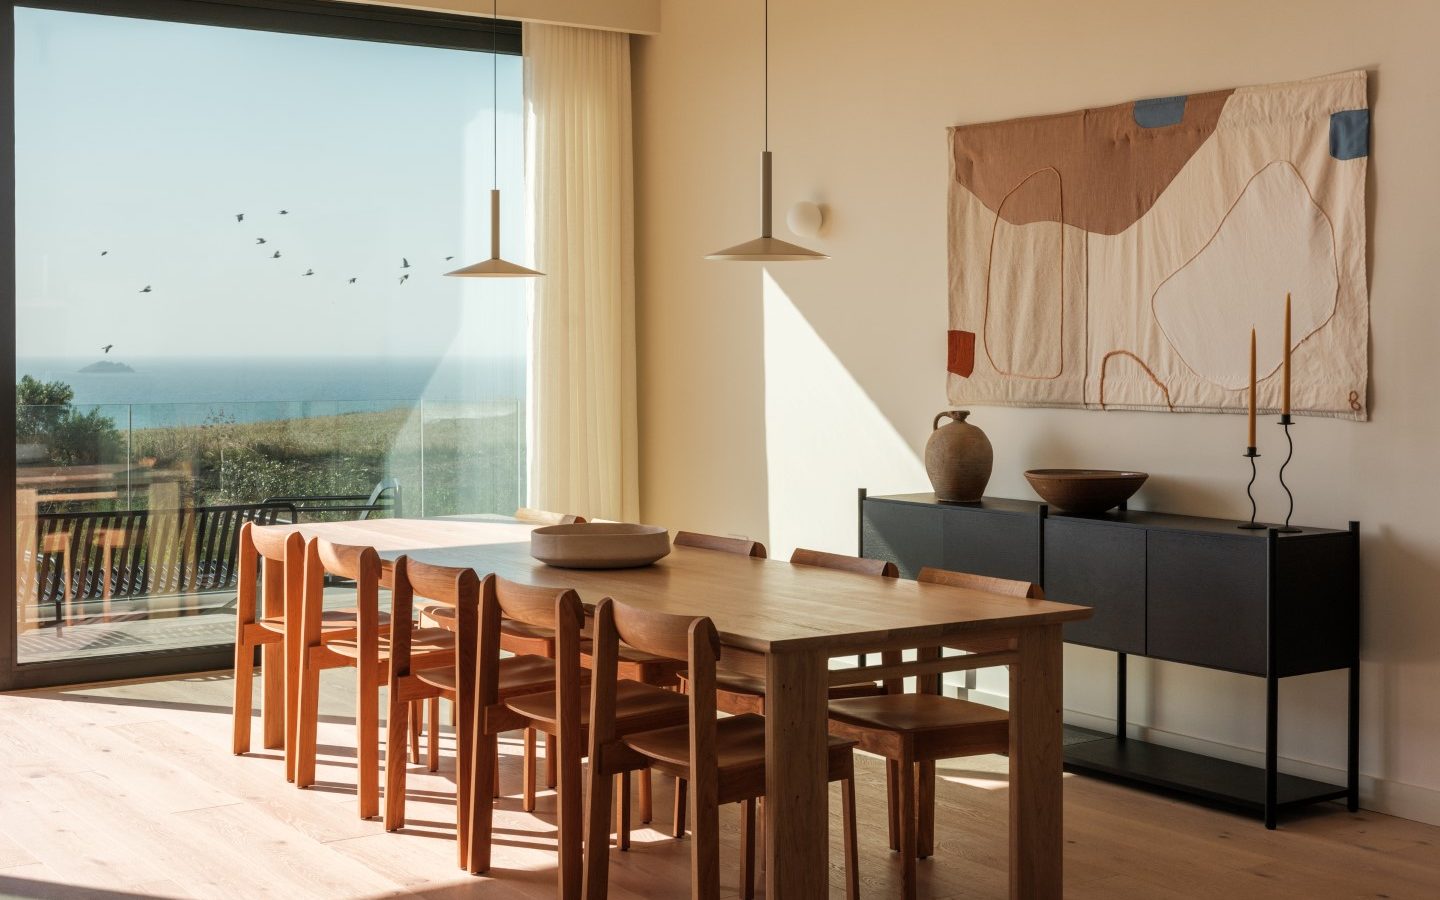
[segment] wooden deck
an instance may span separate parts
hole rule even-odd
[[[454,868],[452,788],[448,756],[438,776],[412,769],[409,806],[413,828],[387,835],[378,822],[357,819],[353,798],[353,678],[326,673],[318,785],[304,792],[285,784],[276,751],[235,758],[229,752],[229,673],[0,695],[0,897],[443,897],[547,898],[553,896],[553,800],[543,793],[536,816],[519,811],[519,743],[506,743],[495,867],[490,878],[471,878]],[[1078,777],[1066,777],[1066,896],[1072,898],[1213,898],[1217,900],[1367,897],[1416,898],[1440,896],[1440,829],[1372,813],[1350,814],[1330,803],[1267,832],[1255,821]],[[938,898],[1005,897],[1007,784],[1003,757],[943,763],[938,794],[936,858],[920,862],[921,895]],[[625,899],[685,896],[689,844],[662,836],[669,819],[669,788],[659,785],[656,830],[639,827],[633,851],[613,857],[612,896]],[[883,767],[874,757],[857,758],[863,895],[880,898],[898,895],[899,864],[886,848]],[[725,811],[721,877],[727,896],[736,891],[738,815]],[[832,847],[831,892],[839,897],[841,852]],[[839,837],[838,798],[832,798],[832,840]]]

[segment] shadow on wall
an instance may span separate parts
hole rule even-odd
[[[839,552],[857,552],[857,512],[854,489],[871,485],[928,485],[922,460],[807,320],[767,269],[763,281],[766,448],[770,553],[773,558],[787,558],[796,545]]]

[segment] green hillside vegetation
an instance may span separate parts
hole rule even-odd
[[[189,472],[188,489],[197,505],[255,502],[272,496],[367,494],[382,478],[393,477],[401,483],[405,515],[420,515],[422,451],[420,425],[416,411],[403,409],[251,423],[217,420],[202,425],[139,429],[132,434],[132,459],[157,468]],[[521,425],[515,412],[482,417],[459,415],[446,417],[428,411],[424,427],[423,468],[424,513],[428,515],[488,511],[509,511],[521,504],[523,456]]]
[[[57,467],[103,464],[150,468],[166,474],[158,482],[174,483],[178,472],[179,503],[206,506],[257,502],[270,497],[368,494],[381,479],[396,478],[402,487],[403,514],[416,515],[426,515],[514,510],[523,499],[523,423],[520,411],[509,405],[486,406],[481,416],[475,407],[427,403],[423,433],[417,409],[400,409],[245,423],[221,414],[199,424],[125,430],[122,423],[95,410],[82,413],[73,408],[73,391],[64,382],[40,382],[26,375],[16,383],[17,444],[32,447],[32,462]],[[145,508],[151,504],[143,487],[114,505],[118,508]],[[76,503],[76,509],[93,508],[90,503]]]

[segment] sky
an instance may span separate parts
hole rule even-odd
[[[99,358],[101,346],[112,343],[111,360],[175,357],[486,357],[523,355],[526,281],[444,278],[442,273],[489,256],[489,192],[492,182],[491,54],[15,8],[17,356]],[[525,262],[521,59],[498,57],[502,254]]]

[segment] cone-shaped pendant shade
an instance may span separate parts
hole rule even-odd
[[[491,192],[491,258],[475,264],[446,273],[447,276],[466,277],[535,277],[543,275],[543,273],[500,259],[500,191],[494,188]]]
[[[754,262],[824,260],[829,256],[773,237],[772,224],[771,153],[767,150],[762,153],[762,224],[760,237],[708,255],[705,259],[714,260]]]

